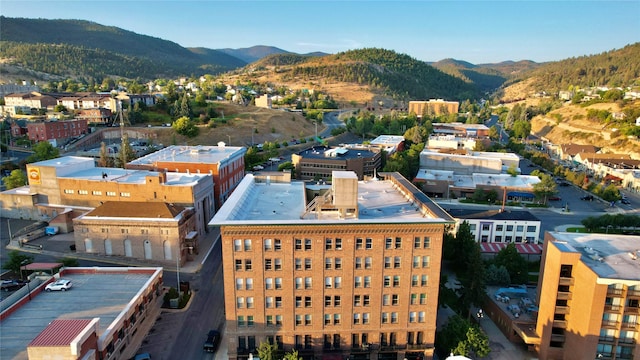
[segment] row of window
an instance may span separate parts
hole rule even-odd
[[[294,279],[295,289],[299,290],[312,288],[312,277],[297,277]],[[411,275],[411,287],[424,287],[428,286],[428,275],[423,274],[421,275]],[[236,278],[236,290],[253,290],[253,278]],[[282,289],[283,280],[279,277],[274,278],[265,278],[265,289],[270,290],[275,289],[277,290]],[[354,279],[354,288],[371,288],[371,276],[356,276]],[[383,276],[383,287],[400,287],[400,275],[394,276]],[[341,288],[341,277],[325,277],[325,288]]]
[[[233,239],[234,251],[252,251],[252,239]],[[265,251],[279,251],[283,248],[281,239],[264,239],[263,244]],[[343,242],[341,238],[325,238],[325,250],[342,250],[343,246]],[[307,251],[312,250],[312,239],[300,239],[296,238],[294,241],[294,248],[299,251],[303,250]],[[413,245],[414,249],[430,249],[430,237],[414,237]],[[392,238],[388,236],[385,240],[385,249],[402,249],[402,238],[398,237]],[[373,239],[369,238],[355,238],[355,249],[373,249]]]
[[[295,324],[297,326],[308,326],[312,325],[312,314],[296,314],[294,318]],[[353,325],[370,324],[370,313],[353,313]],[[398,323],[398,312],[383,312],[381,315],[381,322],[385,324],[389,323],[393,324]],[[267,326],[283,326],[283,315],[266,315],[265,322]],[[410,312],[408,319],[409,323],[424,323],[426,320],[426,312],[421,311],[419,312]],[[341,314],[324,314],[324,325],[337,325],[341,324]],[[255,325],[253,315],[244,316],[242,315],[237,317],[237,327],[249,326],[250,327]]]
[[[168,229],[159,229],[160,234],[163,235],[169,235],[170,230]],[[150,233],[149,229],[143,228],[144,229],[140,229],[140,234],[141,234],[145,235]],[[128,228],[120,228],[121,235],[122,234],[128,234],[130,233]],[[89,232],[89,228],[85,227],[79,229],[79,231],[83,233],[87,233]],[[109,233],[110,228],[101,228],[101,233]]]
[[[98,196],[102,196],[103,192],[99,190],[93,190],[92,192],[91,190],[91,195]],[[63,190],[64,194],[75,194],[76,192],[74,189],[65,189]],[[117,196],[117,193],[113,191],[106,191],[106,196],[114,197]],[[82,195],[88,195],[90,191],[84,190],[78,190],[77,189],[77,194]],[[120,192],[120,197],[131,197],[131,193],[129,192]]]
[[[504,231],[505,227],[507,232],[511,232],[514,231],[514,225],[510,225],[496,224],[495,227],[495,231],[499,232]],[[488,223],[481,223],[481,231],[490,231],[492,224]],[[537,226],[533,225],[529,225],[525,228],[527,232],[537,232]],[[515,231],[521,233],[524,231],[524,225],[515,225]],[[476,230],[477,224],[470,224],[470,229],[472,232]]]

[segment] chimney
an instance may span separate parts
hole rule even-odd
[[[166,172],[162,171],[160,171],[158,177],[159,179],[159,183],[162,184],[166,183],[167,179],[167,177]]]

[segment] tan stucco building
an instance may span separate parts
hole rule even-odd
[[[445,101],[442,99],[431,99],[427,101],[410,101],[408,113],[415,113],[418,117],[422,117],[423,114],[431,114],[436,115],[449,114],[453,114],[458,113],[459,107],[459,103],[455,101]]]

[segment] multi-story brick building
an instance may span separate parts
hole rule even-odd
[[[330,180],[333,171],[354,171],[360,181],[367,177],[373,177],[376,171],[381,168],[382,160],[381,152],[377,149],[338,147],[340,148],[331,148],[323,146],[318,146],[301,151],[296,154],[292,154],[292,161],[295,170],[296,178],[300,180]]]
[[[87,134],[88,130],[87,120],[83,119],[77,120],[53,121],[31,122],[27,123],[27,133],[29,140],[36,142],[56,140],[57,141],[63,140]]]
[[[210,174],[213,178],[216,208],[220,207],[227,199],[244,176],[244,156],[247,148],[226,146],[222,141],[216,146],[171,146],[137,159],[127,164],[126,169],[135,169],[172,172],[179,172],[197,174]]]
[[[443,233],[446,225],[454,222],[451,217],[398,173],[384,173],[380,179],[359,182],[355,173],[347,171],[333,171],[331,186],[307,186],[305,182],[247,175],[228,201],[217,213],[210,225],[220,227],[221,232],[228,355],[230,359],[246,359],[262,342],[269,341],[286,350],[297,349],[304,359],[342,359],[346,356],[355,359],[398,359],[420,356],[431,359],[433,354]]]
[[[427,101],[410,101],[408,113],[415,113],[418,117],[422,117],[424,113],[425,114],[441,115],[442,114],[453,114],[458,113],[459,107],[459,103],[455,101],[445,101],[442,99],[431,99]]]
[[[545,234],[543,255],[537,293],[539,308],[535,330],[529,325],[524,328],[514,327],[515,332],[536,349],[541,359],[640,359],[640,263],[640,236],[549,232]]]

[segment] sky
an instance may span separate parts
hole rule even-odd
[[[620,48],[640,41],[640,0],[613,1],[603,0],[559,0],[445,1],[425,0],[399,1],[364,0],[356,1],[294,0],[284,1],[203,0],[195,1],[157,0],[100,1],[96,0],[0,0],[0,14],[9,17],[86,20],[175,42],[184,47],[227,48],[244,48],[256,45],[267,45],[302,54],[319,51],[329,53],[372,47],[393,50],[423,61],[435,61],[451,58],[477,64],[525,60],[544,62],[596,54]]]

